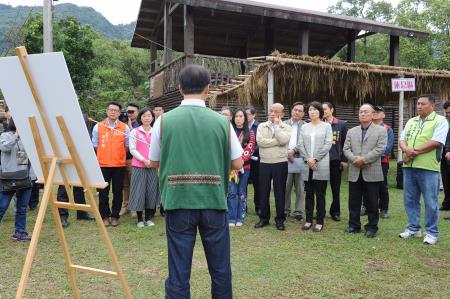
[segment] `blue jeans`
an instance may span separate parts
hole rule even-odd
[[[198,228],[201,238],[211,278],[211,297],[215,299],[218,298],[232,298],[231,266],[230,261],[230,242],[229,229],[227,223],[227,212],[223,210],[208,210],[180,209],[178,210],[166,210],[166,229],[168,248],[168,257],[169,275],[165,282],[165,297],[171,299],[186,299],[190,298],[190,278],[192,262],[192,257]]]
[[[9,206],[12,198],[15,193],[16,195],[16,206],[17,210],[15,216],[15,232],[18,233],[25,232],[26,224],[26,213],[31,193],[31,188],[27,188],[29,189],[25,189],[14,191],[4,192],[0,192],[0,221],[1,221]]]
[[[245,169],[243,173],[239,173],[239,182],[237,185],[234,180],[229,182],[228,193],[228,205],[229,223],[234,223],[239,222],[243,223],[246,213],[247,191],[248,180],[250,173],[250,169]]]
[[[408,219],[407,229],[411,231],[417,231],[421,229],[420,221],[421,213],[421,209],[420,196],[423,195],[425,207],[425,223],[426,233],[437,238],[439,233],[438,229],[439,209],[438,203],[439,183],[439,172],[415,168],[404,167],[403,172],[404,202],[405,209]]]

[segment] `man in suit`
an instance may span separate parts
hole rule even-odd
[[[442,159],[441,164],[441,173],[445,196],[440,209],[442,211],[450,211],[450,130],[447,135],[445,145],[443,149]],[[443,106],[444,111],[448,122],[450,122],[450,100],[448,100]]]
[[[373,105],[365,104],[359,108],[359,118],[361,125],[353,128],[349,130],[343,148],[344,154],[348,160],[349,164],[349,171],[348,175],[349,185],[349,225],[345,232],[350,233],[357,233],[361,232],[360,212],[363,196],[366,204],[368,218],[368,222],[365,226],[366,233],[366,237],[371,238],[375,237],[378,227],[379,216],[378,205],[379,184],[383,181],[383,174],[381,166],[381,157],[387,145],[387,135],[386,130],[382,127],[372,123],[374,111]]]
[[[250,167],[250,179],[252,183],[254,191],[254,206],[256,214],[258,215],[260,214],[259,193],[259,149],[257,143],[255,149],[251,158]],[[259,123],[255,120],[256,114],[256,109],[252,106],[248,106],[246,109],[246,113],[247,115],[249,128],[253,131],[254,135],[256,136]]]
[[[304,183],[305,179],[302,178],[301,169],[304,165],[303,159],[300,156],[298,148],[301,127],[304,123],[302,119],[305,113],[304,111],[305,107],[302,102],[296,102],[292,105],[291,118],[283,123],[292,127],[292,132],[288,147],[288,175],[286,184],[285,207],[285,214],[287,218],[290,214],[291,210],[291,196],[292,188],[295,187],[295,191],[296,197],[294,215],[295,219],[299,221],[303,219],[302,207],[304,206]]]

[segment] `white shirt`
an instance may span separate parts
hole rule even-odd
[[[153,133],[151,138],[150,155],[150,161],[160,161],[160,124],[161,118],[158,118],[155,122],[153,128]],[[231,160],[236,160],[242,156],[243,150],[234,130],[230,122],[230,135],[231,155]],[[198,99],[191,99],[187,100],[183,100],[180,105],[181,106],[187,105],[190,106],[195,106],[206,107],[205,101]]]
[[[291,149],[295,148],[297,144],[297,140],[298,126],[299,128],[298,122],[296,123],[294,123],[290,126],[292,127],[292,131],[290,139],[288,148]]]

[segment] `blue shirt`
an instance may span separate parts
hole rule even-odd
[[[386,128],[387,130],[387,145],[385,150],[382,156],[388,156],[392,150],[392,149],[394,145],[394,136],[393,129],[391,128]],[[384,123],[381,123],[380,126],[384,127]]]

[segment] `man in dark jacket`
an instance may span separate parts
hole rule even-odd
[[[445,196],[440,209],[442,211],[450,211],[450,130],[447,136],[445,146],[443,150],[441,164],[440,163],[442,180],[444,188],[444,192]],[[450,100],[447,100],[443,107],[448,121],[450,120]]]
[[[343,153],[343,148],[347,133],[346,124],[344,121],[340,120],[334,116],[335,108],[331,102],[323,102],[324,116],[324,121],[331,124],[333,135],[333,142],[329,153],[330,161],[330,183],[332,191],[333,200],[329,211],[330,215],[334,221],[341,221],[340,210],[340,190],[342,170],[347,167],[347,160]]]

